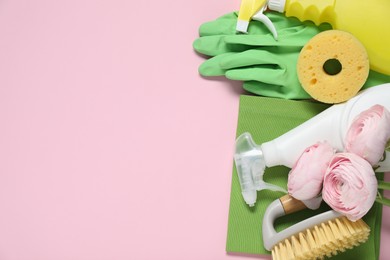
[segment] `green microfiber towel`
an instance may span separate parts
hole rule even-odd
[[[240,99],[239,117],[237,131],[237,137],[244,132],[250,132],[256,143],[260,144],[264,142],[269,141],[281,135],[319,113],[328,107],[328,105],[307,101],[296,101],[254,96],[250,96],[242,95]],[[285,194],[264,190],[258,192],[257,201],[255,206],[251,208],[246,204],[242,197],[238,178],[235,167],[233,166],[232,183],[229,216],[227,241],[226,248],[227,252],[233,252],[265,255],[270,254],[263,246],[262,233],[262,221],[263,215],[268,205],[274,200]],[[375,203],[371,210],[363,219],[370,226],[371,230],[370,236],[367,242],[353,249],[339,254],[331,259],[356,260],[370,260],[379,259],[380,234],[382,213],[382,204]],[[307,209],[278,219],[275,224],[277,232],[287,227],[309,217],[330,209],[323,201],[321,208],[315,211]],[[279,166],[266,169],[264,177],[265,181],[286,188],[289,169],[285,167]],[[378,179],[383,179],[383,174],[377,174]]]

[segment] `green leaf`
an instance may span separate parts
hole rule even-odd
[[[387,142],[386,146],[384,147],[386,147],[385,150],[385,151],[390,152],[390,138]]]
[[[381,181],[379,179],[378,184],[378,189],[386,190],[390,190],[390,184],[389,182]]]
[[[386,206],[390,206],[390,199],[385,198],[381,198],[377,197],[376,199],[376,203],[377,202],[381,204]]]

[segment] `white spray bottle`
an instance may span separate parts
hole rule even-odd
[[[275,139],[260,145],[256,144],[249,133],[245,133],[239,136],[236,141],[236,148],[234,157],[241,187],[242,192],[244,199],[249,206],[254,206],[257,195],[256,191],[266,188],[283,191],[285,190],[275,185],[268,186],[262,179],[265,168],[280,165],[292,168],[294,164],[305,149],[319,141],[327,141],[336,149],[340,151],[344,150],[344,139],[348,130],[350,125],[357,115],[374,105],[378,104],[383,106],[390,111],[390,83],[386,83],[362,91],[357,95],[346,102],[334,105],[295,128]],[[390,153],[386,152],[386,159],[380,162],[376,171],[383,172],[390,171]]]

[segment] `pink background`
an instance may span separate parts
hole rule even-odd
[[[240,1],[215,0],[168,1],[82,0],[53,1],[0,0],[0,260],[21,259],[57,260],[68,259],[252,259],[253,256],[226,254],[225,249],[233,151],[237,119],[240,84],[220,79],[204,79],[197,74],[197,67],[205,60],[193,51],[192,44],[200,24],[238,8]],[[390,259],[390,248],[383,245],[390,243],[390,211],[386,208],[383,223],[382,259]]]

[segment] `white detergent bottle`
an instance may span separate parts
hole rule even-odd
[[[256,144],[249,133],[245,133],[239,136],[236,141],[236,151],[234,157],[244,199],[248,205],[253,206],[256,200],[256,183],[263,183],[262,178],[265,168],[275,166],[281,165],[292,168],[295,163],[306,148],[320,141],[326,141],[332,145],[337,151],[344,151],[344,140],[347,132],[351,124],[357,115],[375,105],[378,104],[383,106],[390,111],[390,83],[386,83],[362,91],[357,95],[346,102],[334,105],[312,118],[275,139],[264,143],[260,145]],[[380,162],[379,167],[376,171],[383,172],[390,171],[390,153],[386,152],[385,160]]]

